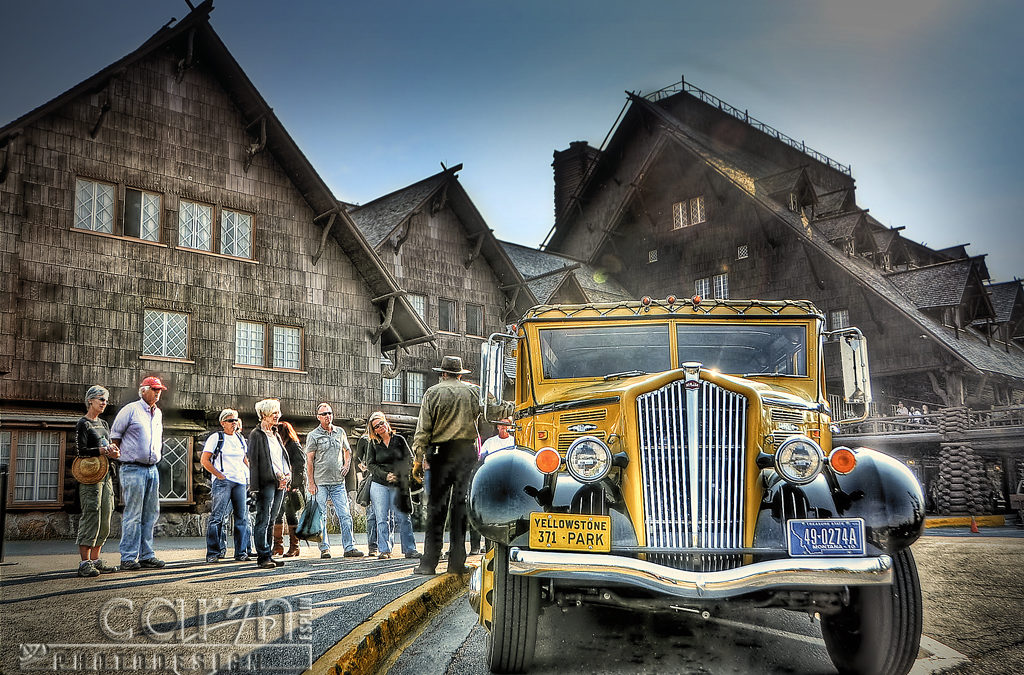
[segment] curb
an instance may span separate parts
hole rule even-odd
[[[963,526],[969,527],[973,516],[948,516],[946,517],[926,517],[925,528],[940,527]],[[1001,515],[985,515],[973,517],[978,526],[1000,527],[1005,525],[1005,516]]]
[[[304,675],[369,675],[376,672],[378,668],[407,636],[422,626],[428,617],[446,605],[467,587],[470,573],[459,575],[445,574],[432,578],[414,590],[388,604],[355,629],[317,660]]]

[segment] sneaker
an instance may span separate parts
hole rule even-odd
[[[321,551],[321,556],[320,554],[321,559],[330,559],[332,556],[330,552],[328,551]]]
[[[390,553],[379,553],[377,557],[377,559],[389,559],[392,557]]]
[[[257,562],[257,567],[265,569],[276,569],[277,566],[272,560],[268,559],[261,561]]]
[[[114,566],[107,565],[102,559],[92,560],[94,566],[99,572],[104,573],[112,573],[118,571],[118,567]]]
[[[123,571],[135,571],[141,569],[141,564],[137,561],[132,560],[128,561],[122,560],[119,568]]]
[[[206,559],[206,563],[211,564],[219,563],[220,561],[220,557],[218,556],[207,556]]]
[[[246,554],[245,554],[235,557],[235,561],[238,562],[246,562],[251,560],[250,556]]]
[[[413,574],[420,575],[434,575],[437,573],[433,567],[428,567],[421,563],[413,570]]]
[[[95,577],[100,575],[100,571],[95,568],[92,561],[88,560],[84,560],[80,562],[77,573],[81,577]]]
[[[140,567],[144,569],[160,569],[164,567],[165,563],[164,561],[154,557],[155,558],[151,558],[139,561]]]
[[[368,548],[368,555],[370,556],[374,556],[378,554],[378,548],[375,546],[373,546]]]
[[[418,559],[422,557],[421,553],[417,551],[411,551],[405,553],[405,558],[410,559]]]
[[[352,549],[344,552],[343,557],[352,558],[363,557],[364,553],[360,550],[356,549]]]

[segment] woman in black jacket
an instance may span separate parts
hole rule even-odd
[[[281,421],[280,426],[284,433],[285,445],[291,469],[291,480],[286,490],[283,500],[283,507],[277,514],[273,531],[274,544],[272,554],[287,557],[295,557],[299,555],[299,539],[296,534],[298,523],[298,513],[305,507],[306,457],[299,442],[299,437],[291,424],[286,421]],[[290,541],[288,552],[283,551],[283,522],[287,519]]]
[[[285,490],[291,479],[291,469],[284,443],[276,429],[281,413],[280,402],[275,399],[263,399],[254,406],[261,422],[251,433],[249,438],[250,490],[256,492],[256,523],[253,535],[257,554],[257,567],[269,569],[284,565],[283,561],[272,559],[272,523],[281,507]]]
[[[390,558],[392,546],[388,523],[390,514],[394,517],[401,539],[402,549],[406,558],[418,558],[422,556],[417,550],[409,512],[411,508],[408,492],[412,466],[412,453],[404,438],[394,433],[382,412],[374,412],[369,419],[369,432],[372,442],[367,451],[365,460],[371,475],[371,503],[375,511],[377,527],[377,546],[380,560]]]

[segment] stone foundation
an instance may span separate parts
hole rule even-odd
[[[4,540],[76,539],[78,532],[79,514],[69,514],[62,511],[14,513],[7,512]],[[202,514],[169,512],[160,514],[153,533],[158,537],[196,537],[205,535],[208,514]],[[116,511],[112,515],[108,540],[120,539],[121,534],[121,513]]]

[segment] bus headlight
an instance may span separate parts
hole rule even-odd
[[[797,485],[802,485],[811,482],[821,473],[825,459],[823,451],[814,441],[805,436],[793,436],[781,444],[775,454],[775,466],[777,471],[787,482]]]
[[[573,441],[567,450],[565,462],[567,471],[573,478],[582,483],[591,483],[603,479],[608,473],[612,465],[612,456],[609,448],[604,442],[593,436],[583,436]]]

